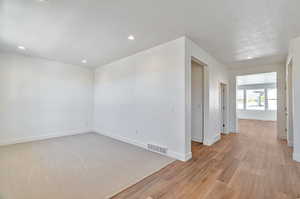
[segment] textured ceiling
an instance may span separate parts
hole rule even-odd
[[[82,59],[87,59],[87,66],[98,66],[121,58],[184,35],[188,36],[203,48],[228,66],[262,64],[274,62],[283,62],[287,53],[289,39],[300,35],[300,0],[294,0],[204,0],[81,0],[47,0],[43,2],[36,0],[0,0],[0,51],[16,52],[56,60],[67,63],[80,64]],[[21,51],[17,49],[18,45],[26,46],[27,51]],[[134,42],[126,38],[132,33],[136,38]]]
[[[265,73],[255,74],[251,75],[237,76],[237,85],[246,85],[257,84],[261,84],[276,83],[277,81],[277,76],[276,72],[271,72],[273,73]]]

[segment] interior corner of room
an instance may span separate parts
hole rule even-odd
[[[254,0],[250,2],[232,1],[176,1],[166,0],[162,2],[144,1],[100,1],[4,0],[0,4],[0,188],[0,199],[70,199],[115,198],[128,199],[145,198],[149,199],[200,198],[295,198],[300,195],[300,85],[300,45],[299,0],[288,1],[280,0],[271,3],[267,0]]]

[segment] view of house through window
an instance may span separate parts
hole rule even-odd
[[[237,109],[240,110],[277,110],[277,89],[275,88],[269,88],[265,89],[264,88],[260,89],[238,89],[237,92]]]
[[[246,109],[249,110],[265,110],[265,90],[263,89],[247,89],[246,92]]]
[[[236,103],[237,115],[239,119],[251,119],[269,121],[276,121],[277,117],[276,115],[277,113],[277,75],[275,71],[271,73],[265,73],[248,75],[242,76],[238,76],[236,79],[237,84],[236,97]]]

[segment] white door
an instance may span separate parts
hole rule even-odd
[[[203,118],[204,113],[203,110],[203,104],[204,100],[203,89],[204,82],[203,73],[204,75],[203,66],[194,62],[192,62],[192,66],[191,75],[192,79],[191,84],[191,104],[192,102],[191,111],[191,124],[192,140],[198,142],[203,142],[203,123],[204,125]]]

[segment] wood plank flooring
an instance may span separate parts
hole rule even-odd
[[[239,120],[240,134],[229,134],[222,137],[221,141],[210,147],[195,143],[192,144],[193,159],[187,162],[176,161],[163,169],[113,197],[115,199],[230,199],[291,199],[300,198],[300,164],[292,161],[292,149],[288,147],[285,141],[276,139],[276,123],[272,122],[249,120]]]

